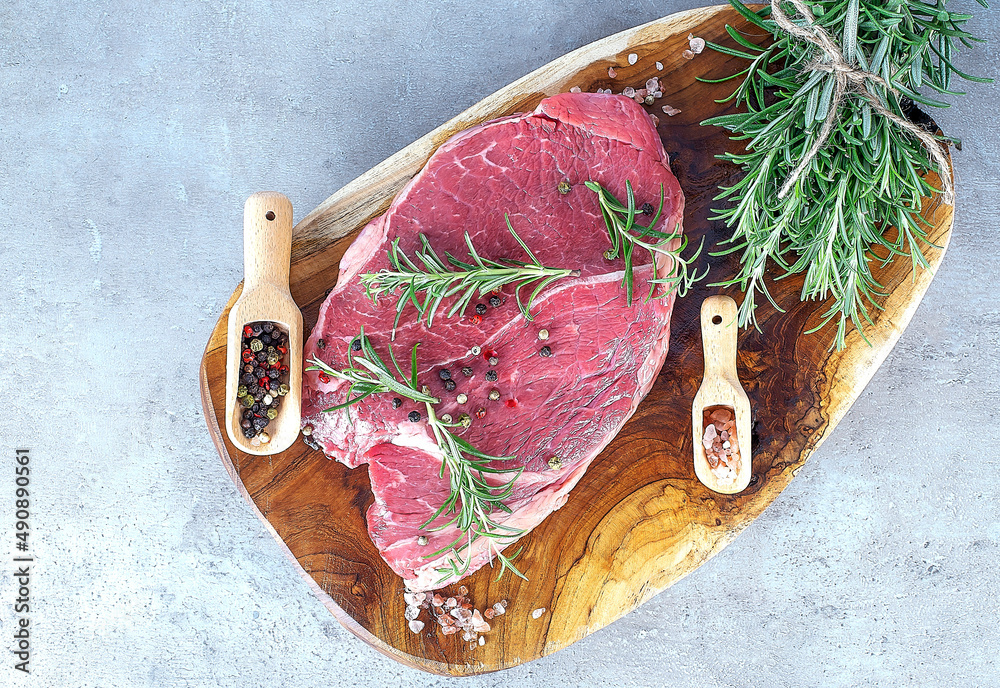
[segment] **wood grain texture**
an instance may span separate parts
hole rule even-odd
[[[831,353],[832,331],[806,335],[826,309],[824,302],[799,302],[800,278],[769,285],[784,314],[765,304],[758,311],[761,329],[739,333],[738,373],[752,405],[753,472],[749,487],[737,496],[713,493],[696,479],[692,464],[691,405],[703,373],[699,312],[703,299],[722,290],[700,286],[676,304],[668,359],[650,394],[616,438],[594,462],[565,505],[521,541],[525,548],[517,562],[531,582],[508,575],[497,583],[488,566],[464,581],[477,608],[507,598],[509,612],[496,620],[484,646],[470,647],[457,636],[442,636],[431,623],[419,634],[409,633],[404,618],[403,583],[380,558],[367,533],[363,514],[373,501],[366,469],[349,470],[298,443],[278,455],[258,458],[238,451],[220,430],[224,421],[225,329],[228,305],[206,348],[201,370],[201,389],[208,428],[232,479],[327,607],[349,630],[387,655],[410,666],[442,674],[474,674],[506,668],[555,652],[631,611],[718,553],[770,504],[847,411],[906,327],[932,278],[932,270],[913,274],[906,260],[875,273],[888,293],[867,332],[872,347],[852,332],[843,351]],[[758,43],[767,39],[726,6],[681,13],[610,37],[574,51],[497,92],[356,179],[325,202],[295,227],[290,287],[310,329],[327,290],[336,283],[338,262],[358,230],[372,217],[384,211],[394,195],[449,135],[481,121],[534,108],[541,98],[577,86],[583,89],[639,87],[654,74],[665,80],[663,103],[682,110],[675,118],[661,117],[659,130],[686,198],[685,229],[696,243],[703,235],[710,250],[726,237],[722,227],[708,219],[717,187],[738,177],[738,170],[714,157],[733,146],[719,129],[698,126],[703,118],[729,111],[712,100],[728,94],[731,84],[700,84],[695,77],[721,77],[742,66],[708,50],[691,61],[682,58],[689,31],[715,42],[731,44],[723,29],[727,21]],[[931,267],[939,265],[950,236],[951,207],[929,205],[930,239],[942,248],[926,251]],[[712,258],[710,281],[735,273],[736,258]],[[546,608],[541,618],[531,619],[532,609]],[[639,60],[629,67],[628,54],[635,52]]]

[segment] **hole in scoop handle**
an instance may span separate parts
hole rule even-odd
[[[268,283],[287,292],[289,287],[289,272],[293,221],[292,206],[288,198],[278,192],[258,192],[248,197],[244,209],[244,291]]]
[[[712,296],[704,300],[701,309],[701,324],[705,366],[705,377],[718,376],[729,378],[734,381],[738,380],[736,369],[736,358],[738,329],[737,316],[737,306],[734,300],[727,296]]]

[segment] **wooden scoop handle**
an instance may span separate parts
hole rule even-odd
[[[737,338],[738,334],[737,315],[737,306],[734,300],[727,296],[713,296],[705,299],[701,308],[701,324],[705,366],[705,379],[712,377],[721,377],[732,381],[735,385],[739,385],[736,366]]]
[[[244,294],[263,285],[273,285],[286,293],[289,289],[289,271],[293,222],[292,205],[287,197],[277,192],[258,192],[248,197],[244,209]]]

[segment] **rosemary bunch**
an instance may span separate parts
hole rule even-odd
[[[464,576],[471,564],[471,544],[482,537],[488,537],[490,550],[500,564],[498,580],[508,568],[519,577],[526,578],[511,561],[520,551],[509,557],[504,555],[498,545],[501,540],[519,537],[524,532],[498,523],[490,516],[496,511],[511,512],[503,502],[512,493],[513,487],[524,468],[492,468],[490,462],[513,460],[514,456],[498,457],[485,454],[451,432],[452,427],[469,427],[471,421],[466,416],[457,422],[450,422],[438,417],[433,408],[440,400],[430,395],[426,387],[418,387],[417,372],[417,343],[411,349],[410,376],[404,375],[390,346],[389,353],[392,370],[377,353],[361,327],[360,333],[361,351],[357,357],[348,349],[349,368],[338,370],[314,356],[305,371],[319,371],[335,378],[350,382],[346,401],[329,408],[324,412],[345,409],[374,394],[390,392],[425,405],[429,425],[443,457],[440,474],[443,479],[447,468],[450,487],[450,494],[432,516],[422,525],[421,529],[440,530],[454,524],[461,532],[456,540],[424,558],[431,558],[452,550],[447,567],[438,569],[442,581],[453,575]],[[513,477],[499,485],[491,485],[485,475],[514,473]],[[467,547],[469,552],[463,560],[461,551]],[[433,526],[443,516],[448,520]]]
[[[721,81],[742,76],[742,83],[726,101],[733,100],[746,112],[712,118],[702,124],[723,126],[734,133],[733,139],[747,141],[745,153],[721,156],[741,166],[746,176],[716,196],[733,202],[715,213],[733,230],[726,247],[715,255],[740,252],[741,271],[720,286],[738,285],[746,294],[739,311],[740,325],[755,324],[756,294],[763,294],[777,308],[762,279],[769,266],[776,265],[784,277],[804,272],[802,300],[833,298],[817,329],[836,321],[835,347],[843,349],[848,321],[862,333],[863,320],[871,323],[868,306],[878,306],[881,287],[870,272],[873,262],[890,263],[896,256],[908,256],[915,267],[928,267],[921,249],[927,243],[921,200],[937,191],[921,175],[936,167],[926,146],[906,128],[913,103],[942,108],[948,104],[919,93],[921,88],[952,96],[951,82],[954,75],[973,81],[990,81],[965,74],[953,65],[958,42],[968,47],[979,40],[961,28],[972,16],[947,10],[947,0],[929,4],[916,0],[810,0],[797,7],[782,3],[797,30],[809,31],[820,40],[802,40],[784,31],[772,17],[770,6],[753,13],[736,0],[729,2],[751,23],[773,34],[774,42],[762,50],[727,25],[727,31],[740,48],[709,44],[715,50],[750,61],[748,68]],[[851,69],[851,88],[844,88],[844,69]],[[834,54],[817,46],[825,41],[834,43]],[[823,146],[813,152],[819,138]]]
[[[598,195],[598,201],[612,246],[603,256],[611,260],[621,255],[625,263],[622,284],[626,289],[627,305],[631,306],[634,292],[633,251],[636,246],[646,249],[655,266],[655,253],[669,256],[676,267],[671,276],[650,280],[650,290],[647,300],[652,298],[657,284],[663,284],[672,287],[656,298],[662,298],[675,291],[682,298],[694,283],[704,277],[707,272],[699,276],[689,272],[690,265],[700,254],[702,246],[688,259],[680,257],[688,244],[687,236],[682,237],[679,225],[674,233],[666,233],[652,229],[661,215],[664,200],[663,189],[661,184],[659,205],[649,225],[642,225],[635,221],[641,212],[637,210],[633,191],[630,181],[626,180],[626,205],[622,203],[597,182],[588,181],[584,184]],[[667,244],[681,237],[683,243],[676,249],[668,249]],[[647,238],[653,242],[642,241]]]
[[[361,275],[367,296],[376,303],[380,294],[400,292],[396,306],[395,328],[407,303],[412,303],[418,312],[418,321],[424,319],[428,327],[432,326],[434,315],[444,299],[458,295],[457,299],[446,312],[449,317],[458,313],[462,316],[477,293],[481,296],[493,290],[509,284],[517,284],[515,295],[519,309],[527,320],[533,320],[530,309],[539,293],[553,282],[564,277],[579,276],[579,270],[544,267],[510,225],[509,217],[505,216],[508,229],[528,256],[529,262],[506,260],[500,262],[482,258],[476,250],[467,231],[465,240],[472,263],[464,262],[446,252],[446,260],[442,260],[431,246],[425,235],[420,234],[421,248],[415,252],[416,262],[398,248],[398,238],[393,241],[389,250],[389,258],[392,268]],[[537,282],[526,302],[522,301],[520,291],[524,286]]]

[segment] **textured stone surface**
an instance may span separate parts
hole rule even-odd
[[[0,578],[4,686],[473,686],[526,685],[717,686],[994,685],[1000,682],[996,560],[1000,557],[1000,478],[997,468],[1000,362],[998,145],[995,86],[972,84],[956,109],[933,113],[946,130],[965,139],[956,158],[959,199],[951,250],[909,329],[842,424],[766,514],[712,561],[629,616],[552,657],[496,675],[460,680],[428,676],[389,661],[342,629],[310,592],[227,478],[203,425],[197,387],[197,366],[214,321],[241,274],[242,201],[255,190],[274,189],[288,194],[301,217],[344,183],[495,89],[574,47],[697,3],[563,0],[492,2],[358,0],[354,2],[61,3],[8,2],[0,10],[0,151],[4,238],[0,243],[0,356],[9,382],[0,423],[0,449],[9,468],[14,447],[31,447],[33,460],[32,676],[12,671],[9,653],[14,589],[9,574]],[[999,27],[996,13],[963,1],[976,15],[973,31],[991,41],[960,61],[972,73],[997,77]],[[1,481],[3,552],[13,544],[12,477]]]

